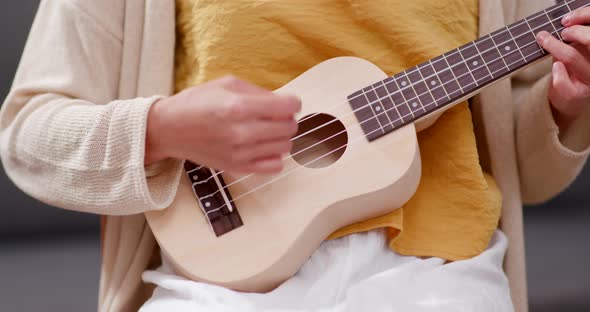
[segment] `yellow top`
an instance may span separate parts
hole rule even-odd
[[[268,89],[277,89],[308,69],[327,59],[339,56],[357,56],[372,62],[391,75],[452,49],[477,37],[478,0],[351,0],[347,1],[317,0],[237,0],[233,1],[177,0],[176,91],[231,73]],[[492,178],[483,172],[479,162],[470,110],[466,102],[447,111],[432,127],[418,134],[422,158],[422,177],[418,191],[405,206],[390,214],[346,227],[333,234],[331,238],[377,228],[387,228],[391,248],[402,254],[421,256],[436,256],[451,260],[458,260],[474,256],[484,251],[499,220],[501,205],[501,196]]]

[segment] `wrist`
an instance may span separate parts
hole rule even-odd
[[[166,142],[165,135],[166,126],[165,125],[165,118],[163,117],[164,111],[162,108],[165,104],[166,98],[155,100],[148,111],[146,131],[144,164],[149,165],[169,157],[165,143]]]

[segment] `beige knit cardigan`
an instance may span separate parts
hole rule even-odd
[[[181,172],[181,162],[172,160],[147,169],[143,166],[146,117],[150,106],[158,96],[170,95],[173,89],[173,66],[175,35],[175,9],[173,0],[52,0],[41,2],[11,90],[1,109],[0,122],[1,159],[8,176],[27,194],[51,205],[72,210],[108,215],[104,235],[98,311],[135,311],[149,293],[139,279],[157,245],[141,212],[168,207],[173,198]],[[503,194],[503,214],[501,226],[509,238],[510,246],[505,261],[505,269],[509,277],[513,299],[517,311],[527,311],[522,220],[522,202],[541,202],[563,190],[580,171],[589,153],[590,139],[590,114],[586,114],[565,133],[561,133],[553,120],[547,98],[548,68],[547,62],[484,90],[474,103],[474,118],[483,168],[493,174]],[[518,18],[550,5],[551,0],[480,0],[480,33],[485,34]]]

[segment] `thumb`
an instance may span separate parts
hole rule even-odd
[[[567,70],[564,64],[560,61],[554,61],[552,69],[552,83],[551,85],[554,97],[557,96],[557,98],[551,100],[558,100],[553,104],[559,105],[560,101],[562,104],[566,99],[574,97],[576,91],[574,83]],[[555,107],[559,109],[561,107]]]

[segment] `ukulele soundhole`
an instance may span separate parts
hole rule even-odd
[[[291,155],[296,162],[303,166],[310,168],[321,168],[326,167],[336,162],[345,152],[348,141],[348,136],[344,124],[339,120],[334,117],[327,114],[320,113],[305,116],[300,119],[298,131],[293,142],[293,147],[291,151]]]

